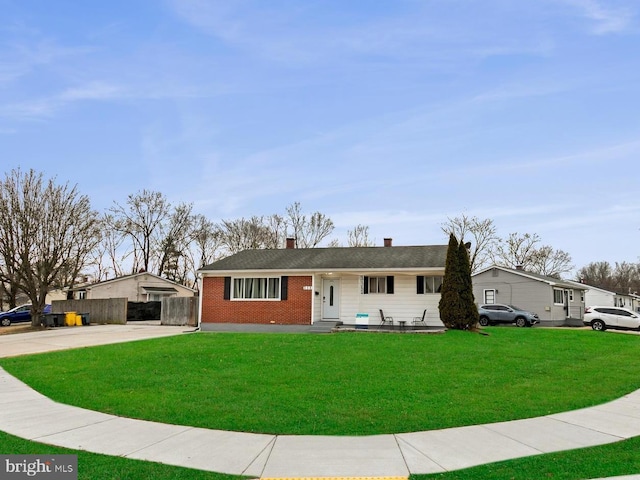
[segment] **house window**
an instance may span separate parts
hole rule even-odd
[[[86,290],[80,290],[76,292],[77,296],[77,299],[86,299]]]
[[[417,276],[416,291],[417,294],[425,294],[440,293],[441,291],[443,280],[443,276],[439,275],[431,276]]]
[[[280,300],[280,277],[258,277],[256,278],[234,278],[233,281],[232,298],[245,300],[250,299],[257,299],[261,300],[266,299],[271,299]]]
[[[442,276],[424,276],[424,293],[440,293],[442,288],[443,278]]]
[[[586,291],[582,290],[580,292],[580,300],[583,304],[585,301],[585,292]]]
[[[564,294],[563,290],[559,289],[553,289],[554,304],[559,305],[564,305]]]
[[[369,293],[386,293],[386,277],[369,277],[368,288]]]
[[[495,289],[485,289],[483,293],[484,303],[487,304],[493,304],[495,303],[495,299],[496,291]]]
[[[575,290],[571,289],[569,291],[569,301],[572,302],[574,301],[574,291]]]
[[[363,294],[394,294],[394,276],[375,276],[377,277],[369,276],[362,277],[361,292]]]

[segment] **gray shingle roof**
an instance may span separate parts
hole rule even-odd
[[[204,267],[200,271],[204,272],[215,271],[254,270],[307,270],[330,269],[352,269],[356,270],[395,269],[444,268],[448,245],[432,245],[428,246],[359,247],[320,248],[300,249],[278,249],[246,250],[220,260]]]
[[[513,269],[511,268],[494,265],[474,274],[472,277],[490,270],[496,268],[519,275],[545,282],[556,286],[565,288],[583,289],[585,290],[589,288],[584,284],[581,288],[578,283],[535,273],[524,270]]]

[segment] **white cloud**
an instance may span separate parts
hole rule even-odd
[[[619,7],[611,7],[610,2],[604,4],[596,0],[562,0],[563,2],[576,7],[580,9],[585,17],[591,19],[594,23],[592,30],[593,34],[601,35],[613,33],[620,33],[628,30],[636,15],[634,11],[629,8]]]

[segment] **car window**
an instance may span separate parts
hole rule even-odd
[[[509,309],[508,307],[504,306],[499,306],[495,309],[501,311],[508,311]]]
[[[597,312],[605,314],[615,314],[617,313],[615,309],[611,308],[601,307],[595,309]]]
[[[496,306],[494,305],[486,305],[482,307],[483,309],[492,311],[496,310]]]

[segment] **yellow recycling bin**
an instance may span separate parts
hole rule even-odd
[[[76,314],[75,319],[75,326],[81,326],[83,325],[82,320],[82,316],[80,314]]]
[[[76,319],[77,313],[75,312],[65,312],[65,325],[68,326],[75,326],[76,324]]]

